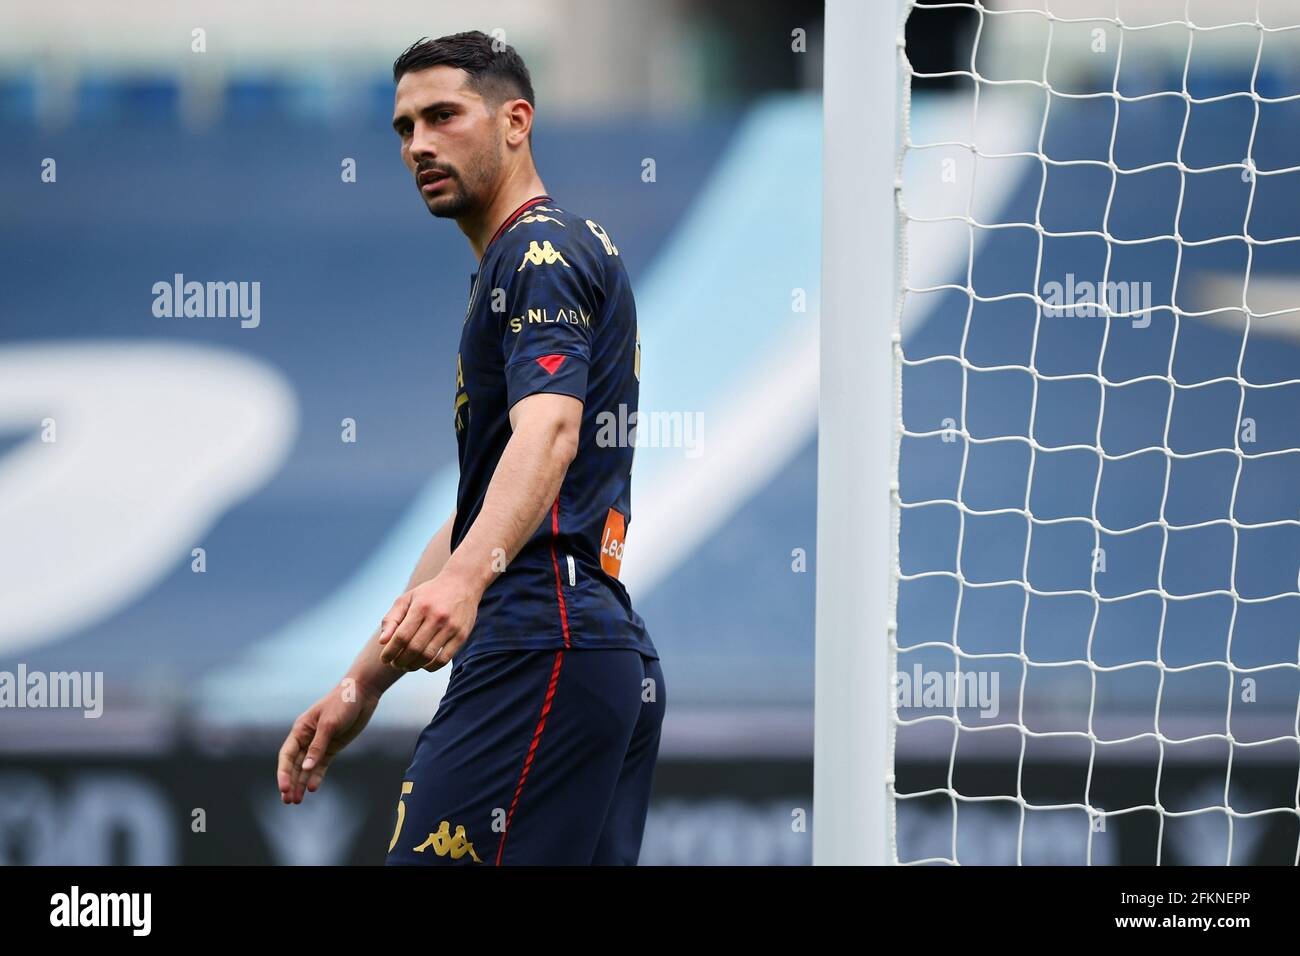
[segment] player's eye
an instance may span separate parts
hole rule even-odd
[[[438,111],[435,115],[435,119],[440,122],[448,120],[454,116],[453,112],[449,110],[444,110],[442,111]]]

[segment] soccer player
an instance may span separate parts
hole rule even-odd
[[[455,220],[478,258],[457,357],[448,363],[460,472],[456,509],[426,547],[408,583],[341,682],[297,719],[278,756],[278,784],[284,803],[299,803],[318,788],[336,754],[362,731],[384,691],[406,672],[452,666],[446,695],[419,738],[401,787],[388,864],[635,864],[639,854],[666,701],[659,656],[619,577],[630,513],[630,479],[635,439],[607,426],[638,408],[640,348],[632,291],[617,248],[600,224],[561,208],[546,192],[530,153],[535,98],[526,65],[514,50],[476,31],[417,42],[396,59],[394,119],[403,159],[432,215]]]

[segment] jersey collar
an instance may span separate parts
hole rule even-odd
[[[549,195],[541,195],[530,198],[526,201],[507,217],[494,234],[484,250],[484,258],[495,241],[530,208],[544,202],[552,201]]]
[[[466,322],[471,314],[476,299],[479,274],[482,270],[482,264],[495,241],[529,209],[544,202],[553,201],[549,195],[541,195],[530,198],[522,204],[503,222],[485,248],[483,255],[479,262],[479,267],[470,275],[470,296],[466,314]]]

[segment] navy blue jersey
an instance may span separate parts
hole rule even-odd
[[[484,592],[471,638],[459,657],[500,649],[632,648],[658,658],[643,622],[618,578],[631,519],[630,485],[639,387],[640,347],[633,294],[617,248],[599,224],[559,209],[544,195],[517,209],[490,242],[471,281],[471,294],[457,358],[454,410],[460,474],[451,545],[454,551],[480,512],[490,481],[512,433],[508,410],[524,397],[541,392],[569,395],[583,401],[579,448],[545,519],[506,568]]]

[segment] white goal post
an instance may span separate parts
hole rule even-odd
[[[814,864],[1300,864],[1300,138],[1300,0],[826,0],[824,46],[813,847]],[[930,43],[919,68],[904,38]],[[949,28],[955,53],[935,49]]]
[[[893,335],[898,274],[895,253],[896,110],[899,21],[895,0],[828,0],[825,11],[822,267],[818,468],[813,856],[816,864],[885,863],[893,810],[887,787],[892,662],[887,627],[892,556],[891,529],[895,401]]]

